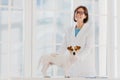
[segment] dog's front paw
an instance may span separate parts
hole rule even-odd
[[[65,76],[65,78],[70,78],[70,76]]]

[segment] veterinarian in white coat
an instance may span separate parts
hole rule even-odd
[[[95,55],[93,51],[94,51],[94,37],[93,30],[92,26],[87,25],[88,17],[89,17],[88,15],[88,11],[86,7],[84,6],[78,6],[74,11],[74,20],[76,23],[76,25],[66,31],[66,32],[63,43],[59,51],[59,53],[65,53],[67,49],[68,46],[77,46],[75,45],[81,46],[81,49],[79,53],[79,61],[75,63],[72,67],[70,71],[71,75],[71,76],[76,77],[84,76],[85,77],[94,77],[96,75],[95,66]]]

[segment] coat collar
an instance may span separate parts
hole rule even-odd
[[[81,36],[85,34],[82,34],[85,32],[88,26],[86,25],[88,24],[84,24],[82,28],[80,30],[76,37],[75,36],[75,27],[73,27],[72,32],[72,36],[74,36],[76,38]]]

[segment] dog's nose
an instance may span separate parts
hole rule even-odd
[[[73,52],[73,55],[75,55],[75,52]]]

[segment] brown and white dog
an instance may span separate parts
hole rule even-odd
[[[70,77],[69,72],[70,68],[74,62],[75,63],[77,61],[78,57],[77,55],[81,47],[80,46],[76,46],[72,47],[74,46],[71,46],[67,47],[67,49],[68,50],[70,54],[58,54],[54,53],[41,56],[41,59],[40,57],[38,68],[39,66],[42,62],[43,67],[42,65],[42,70],[41,70],[44,77],[50,77],[48,76],[47,75],[47,70],[50,65],[55,65],[59,66],[63,68],[65,73],[65,78],[69,78]]]

